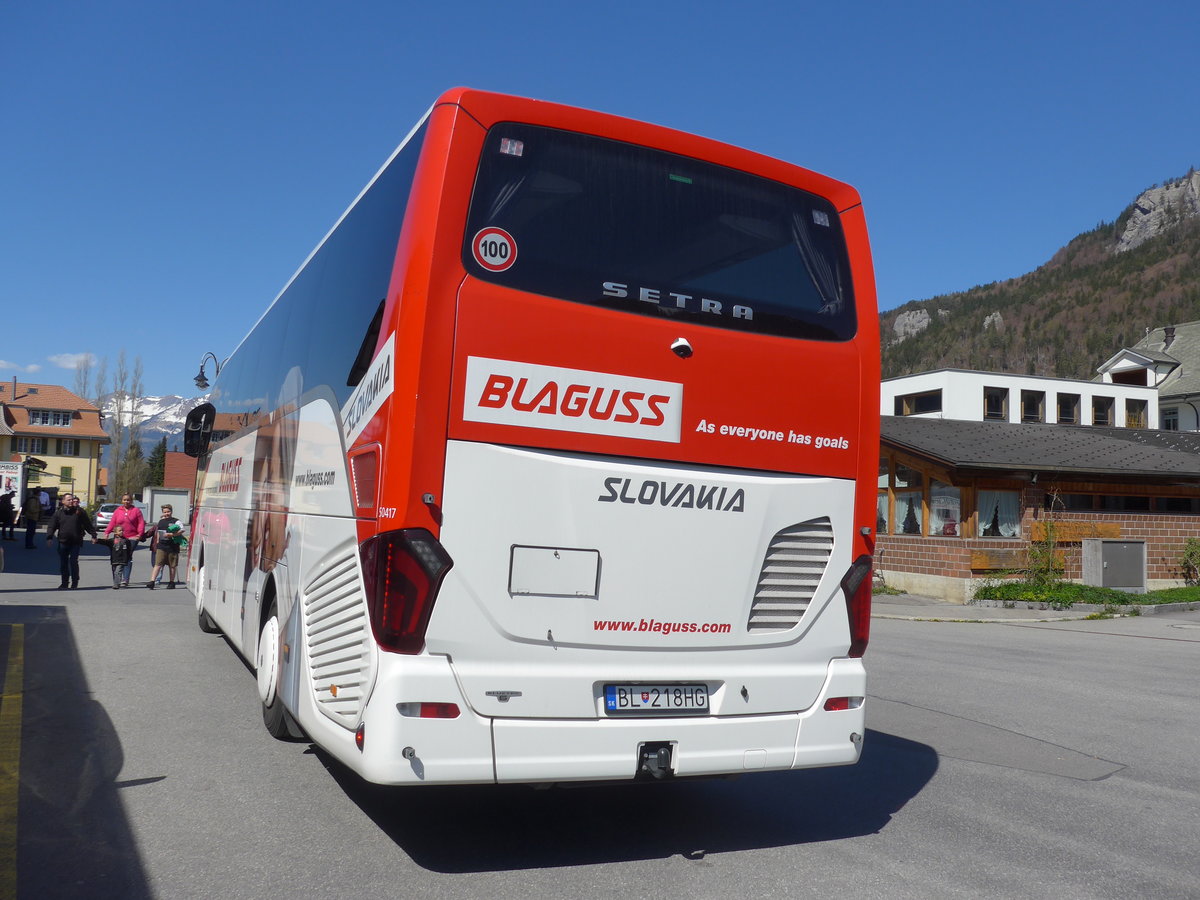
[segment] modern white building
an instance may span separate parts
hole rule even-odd
[[[1148,384],[1128,384],[1111,381],[1090,381],[956,369],[942,369],[887,379],[881,383],[881,415],[914,416],[960,420],[1085,425],[1158,429],[1159,425],[1158,389]]]

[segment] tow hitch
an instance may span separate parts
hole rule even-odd
[[[635,779],[640,780],[654,779],[661,780],[672,777],[674,773],[672,766],[672,742],[648,742],[639,745],[638,752],[638,764]]]

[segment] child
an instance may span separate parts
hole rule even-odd
[[[133,549],[133,542],[124,537],[122,525],[114,525],[110,535],[93,541],[108,546],[110,551],[110,563],[113,575],[113,589],[120,589],[124,580],[125,565],[131,561]]]
[[[153,591],[164,567],[169,569],[168,589],[175,589],[179,553],[181,548],[186,546],[187,541],[182,532],[182,527],[173,515],[172,505],[164,504],[161,508],[162,516],[156,525],[152,539],[151,548],[154,558],[154,567],[147,587]]]

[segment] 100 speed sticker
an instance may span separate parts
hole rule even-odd
[[[504,272],[513,265],[517,256],[517,247],[514,239],[506,230],[496,227],[487,227],[479,231],[472,240],[472,253],[475,260],[482,267],[493,272]]]

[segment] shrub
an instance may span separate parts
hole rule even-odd
[[[1179,559],[1185,584],[1191,586],[1200,585],[1200,539],[1190,537],[1185,543]]]

